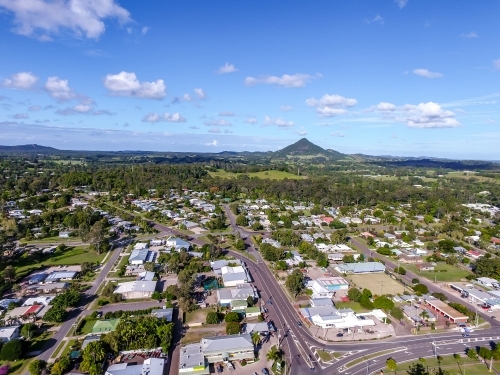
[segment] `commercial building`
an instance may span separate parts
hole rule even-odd
[[[444,302],[436,299],[437,300],[426,300],[425,302],[430,308],[432,310],[440,314],[452,322],[457,323],[464,323],[468,321],[468,317],[457,311]]]
[[[156,289],[157,281],[132,281],[118,284],[118,285],[114,292],[122,295],[126,299],[146,298],[152,296]]]
[[[477,283],[484,286],[489,287],[497,287],[500,285],[498,280],[486,277],[481,277],[476,279]]]
[[[132,251],[128,261],[130,265],[143,265],[147,260],[149,256],[150,251],[146,248],[138,248],[140,249],[135,249]]]
[[[223,281],[225,287],[232,287],[249,282],[251,279],[248,273],[246,267],[241,266],[232,267],[226,266],[221,268],[221,274]]]
[[[55,271],[51,273],[45,278],[44,283],[57,283],[62,280],[73,280],[75,277],[77,273],[76,271]]]
[[[379,273],[385,271],[385,267],[382,263],[378,262],[367,262],[365,263],[355,263],[339,264],[334,268],[340,273],[352,273],[356,274],[371,273]]]
[[[322,306],[318,307],[301,308],[299,311],[302,316],[310,321],[315,325],[322,328],[330,328],[345,329],[356,328],[360,329],[365,326],[374,326],[375,324],[372,319],[359,319],[352,309],[337,309],[332,306]]]
[[[206,375],[210,374],[208,362],[202,352],[201,344],[192,344],[182,347],[180,351],[179,374],[188,375]]]
[[[34,285],[42,282],[47,278],[47,274],[45,273],[37,273],[39,274],[32,275],[28,282],[29,285]]]
[[[209,337],[203,338],[201,341],[201,348],[202,352],[209,363],[213,363],[225,361],[238,360],[254,360],[254,346],[252,342],[250,334],[246,333],[246,334],[233,335]]]

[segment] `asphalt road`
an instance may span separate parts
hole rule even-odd
[[[43,352],[37,358],[47,361],[49,360],[55,350],[66,336],[80,315],[86,315],[92,312],[85,310],[85,306],[95,298],[97,290],[104,281],[112,266],[113,266],[122,250],[119,246],[118,248],[114,249],[108,260],[99,273],[94,281],[92,286],[89,290],[85,292],[78,307],[69,312],[67,320],[63,322],[57,332],[49,340],[44,348]]]

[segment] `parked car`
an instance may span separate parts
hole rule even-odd
[[[344,334],[340,332],[339,333],[338,332],[336,336],[339,337],[343,337]]]
[[[262,375],[269,375],[269,372],[267,368],[263,368],[261,372],[262,372]]]
[[[234,370],[234,366],[231,362],[227,362],[227,366],[229,370]]]

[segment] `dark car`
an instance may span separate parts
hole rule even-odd
[[[262,374],[263,375],[269,375],[269,372],[267,368],[263,368],[261,372]]]
[[[221,365],[218,365],[216,368],[218,373],[222,373],[223,369]]]
[[[462,336],[465,337],[469,337],[471,336],[467,333],[463,333]]]
[[[343,337],[343,333],[339,332],[339,334],[338,332],[336,336],[339,337]]]
[[[302,323],[299,321],[297,321],[297,324],[298,326],[302,326]]]
[[[491,319],[496,319],[496,316],[491,316]]]

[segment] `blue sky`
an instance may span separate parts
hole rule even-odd
[[[347,153],[383,154],[413,156],[435,156],[468,159],[500,159],[497,149],[500,138],[500,29],[498,25],[500,2],[403,0],[369,1],[232,1],[0,0],[0,145],[35,143],[64,149],[119,150],[200,151],[246,150],[255,151],[276,150],[304,137],[324,147]]]

